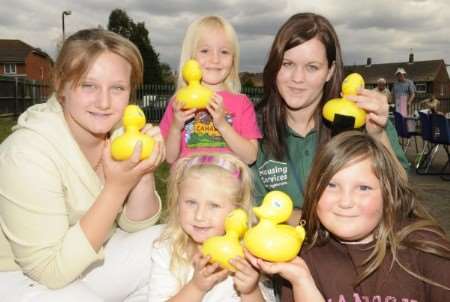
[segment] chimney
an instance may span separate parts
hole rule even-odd
[[[408,64],[413,64],[414,62],[414,55],[412,51],[412,49],[410,49],[409,59]]]
[[[371,57],[369,57],[368,56],[367,61],[366,67],[371,67],[371,63],[372,63]]]

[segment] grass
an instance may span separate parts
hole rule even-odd
[[[166,163],[162,163],[155,173],[156,184],[157,190],[161,197],[164,204],[166,200],[166,184],[168,177],[170,166]],[[5,118],[1,117],[0,120],[0,144],[11,132],[11,128],[17,121],[13,118]]]
[[[156,187],[159,194],[163,203],[163,207],[166,203],[167,189],[167,180],[169,175],[170,165],[166,162],[165,162],[160,165],[155,173]]]
[[[16,122],[17,121],[13,118],[7,117],[4,117],[0,118],[0,142],[2,142],[11,132],[11,128]]]

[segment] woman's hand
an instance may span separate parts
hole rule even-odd
[[[178,100],[174,100],[172,103],[173,113],[173,117],[172,128],[175,130],[180,131],[183,129],[186,122],[187,121],[193,118],[194,118],[196,110],[195,108],[186,110],[183,110],[183,105],[182,103],[177,101]]]
[[[383,133],[386,126],[388,120],[389,106],[387,97],[383,94],[376,91],[365,89],[359,89],[357,96],[346,96],[346,98],[354,101],[361,109],[365,110],[367,114],[366,119],[366,129],[369,134],[375,136],[379,136]]]
[[[206,109],[212,117],[215,128],[219,130],[227,123],[225,119],[225,113],[226,115],[225,109],[223,103],[223,97],[217,94],[217,93],[215,94],[214,94],[209,103]]]
[[[194,274],[190,282],[197,289],[202,292],[206,292],[208,291],[217,284],[222,281],[225,280],[228,275],[228,270],[221,269],[217,263],[209,264],[210,257],[205,256],[200,252],[198,252],[193,256]]]
[[[239,257],[230,260],[230,263],[236,268],[236,272],[233,275],[233,279],[235,287],[238,292],[242,294],[249,294],[253,292],[258,289],[259,273],[246,259]]]

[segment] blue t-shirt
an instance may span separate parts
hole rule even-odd
[[[411,80],[407,79],[403,80],[405,81],[398,81],[394,83],[393,88],[392,94],[395,100],[401,96],[409,96],[416,92],[415,86],[414,84]]]

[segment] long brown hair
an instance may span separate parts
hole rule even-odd
[[[402,264],[398,258],[398,251],[402,248],[410,248],[427,253],[450,259],[450,244],[445,232],[424,208],[418,196],[409,183],[407,174],[393,153],[381,143],[367,134],[355,131],[347,131],[336,136],[318,152],[313,165],[313,169],[307,182],[303,210],[308,235],[307,248],[326,243],[329,239],[330,235],[320,222],[317,213],[318,202],[324,190],[334,175],[345,167],[367,158],[371,160],[373,172],[378,179],[382,188],[383,206],[383,212],[381,220],[374,232],[376,240],[373,251],[363,264],[364,269],[355,281],[356,285],[380,267],[386,255],[390,253],[394,262],[410,274],[428,283],[446,288],[410,270]],[[431,233],[436,240],[417,240],[416,235],[418,231]]]
[[[326,50],[327,59],[329,69],[334,63],[335,67],[334,72],[330,80],[326,82],[323,88],[323,96],[314,116],[319,132],[319,143],[322,143],[329,139],[330,135],[328,129],[323,125],[320,112],[325,101],[339,96],[340,87],[343,75],[343,65],[340,46],[335,30],[328,20],[322,16],[312,13],[300,13],[292,16],[285,22],[279,30],[273,42],[263,73],[264,95],[260,104],[258,105],[257,110],[261,115],[261,121],[263,133],[263,147],[268,154],[274,156],[275,159],[282,160],[286,153],[285,139],[287,130],[287,124],[286,105],[278,90],[276,83],[276,78],[282,64],[284,53],[288,50],[304,43],[314,38],[318,38],[323,44]]]

